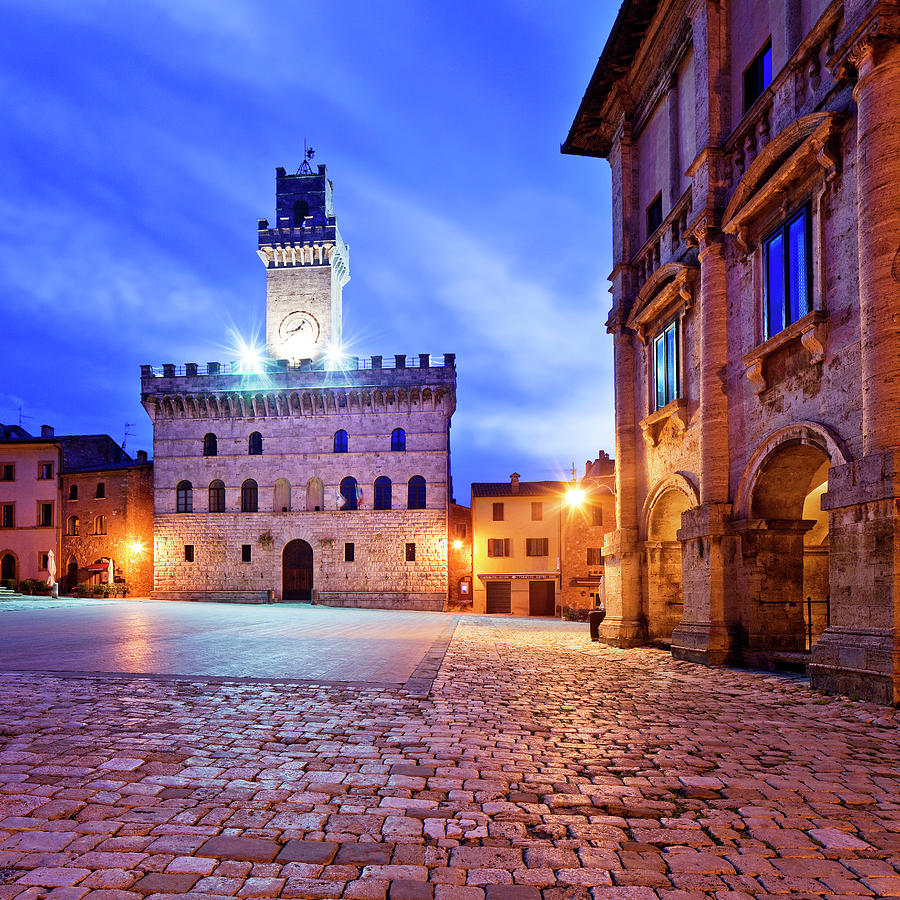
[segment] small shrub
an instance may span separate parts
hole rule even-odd
[[[91,587],[88,581],[79,582],[75,590],[76,596],[81,597],[86,597],[90,596],[91,592]]]
[[[50,586],[45,581],[38,579],[24,579],[19,586],[22,593],[39,596],[50,594],[51,590]]]

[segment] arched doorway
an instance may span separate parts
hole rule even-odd
[[[0,560],[0,581],[16,581],[16,558],[10,553],[5,553]]]
[[[74,591],[78,583],[78,566],[76,558],[74,556],[69,558],[67,565],[65,583],[65,587],[67,591]]]
[[[690,499],[682,490],[671,486],[658,495],[650,508],[647,523],[647,539],[645,544],[646,604],[645,610],[648,640],[652,643],[669,645],[673,631],[681,622],[683,614],[682,569],[682,548],[677,536],[682,514],[692,507]]]
[[[749,651],[808,652],[827,626],[829,595],[828,572],[828,516],[821,508],[821,499],[827,488],[831,460],[820,446],[794,441],[779,445],[761,465],[750,495],[749,526],[743,536],[743,555],[749,590],[750,605],[747,624]]]
[[[313,554],[311,546],[304,540],[297,539],[289,542],[284,548],[282,557],[283,573],[282,602],[310,602],[312,598],[313,580]]]

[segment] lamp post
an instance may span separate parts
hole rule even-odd
[[[585,491],[574,481],[566,490],[564,497],[564,502],[560,504],[559,513],[559,566],[560,600],[561,604],[564,585],[563,578],[563,560],[565,547],[564,543],[565,531],[563,524],[564,514],[567,518],[569,511],[580,507],[585,500]]]

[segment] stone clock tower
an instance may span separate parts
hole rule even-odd
[[[267,269],[266,347],[271,357],[293,361],[318,358],[330,346],[340,346],[342,323],[342,289],[349,279],[349,249],[340,236],[333,211],[331,184],[324,165],[319,165],[316,174],[306,162],[297,175],[287,175],[283,168],[276,168],[276,225],[270,229],[267,219],[258,220],[258,253]]]

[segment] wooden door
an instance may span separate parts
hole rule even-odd
[[[511,611],[511,581],[488,581],[486,584],[486,613],[492,613],[509,614]]]
[[[555,616],[555,586],[553,581],[530,581],[529,586],[529,616]]]
[[[283,573],[282,602],[310,602],[312,598],[313,580],[313,554],[311,546],[305,541],[297,539],[290,542],[285,546],[283,553]]]

